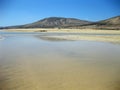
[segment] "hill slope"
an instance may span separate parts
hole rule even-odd
[[[120,25],[120,16],[118,16],[104,20],[97,22],[102,24],[105,25]]]
[[[84,25],[92,23],[91,22],[83,20],[81,20],[73,18],[69,18],[55,17],[49,17],[51,18],[46,18],[36,22],[29,24],[17,26],[12,26],[7,28],[57,28],[55,27],[59,28],[63,28],[71,26]]]
[[[107,29],[120,30],[120,16],[115,16],[117,17],[114,17],[104,20],[97,22],[97,24],[98,28],[103,29]]]
[[[120,16],[115,16],[117,17],[108,18],[110,19],[103,20],[89,24],[77,27],[80,28],[86,28],[97,29],[101,29],[105,30],[103,29],[114,30],[120,30]]]
[[[46,18],[30,24],[16,26],[4,27],[9,29],[12,28],[74,28],[72,29],[76,28],[85,29],[83,28],[92,29],[108,29],[113,30],[111,29],[116,30],[120,30],[120,16],[118,16],[104,20],[99,21],[97,22],[93,22],[82,20],[77,19],[73,18],[68,18],[56,17],[52,17]]]

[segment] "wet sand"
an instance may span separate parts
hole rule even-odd
[[[4,37],[0,36],[0,40],[4,39],[2,38]]]
[[[60,42],[55,41],[53,42],[42,39],[37,36],[31,35],[28,36],[24,35],[20,35],[16,36],[6,36],[4,40],[0,41],[0,90],[120,90],[120,54],[119,56],[120,50],[120,45],[118,44],[114,44],[105,42],[91,41],[84,41],[86,40],[78,41],[64,40]]]
[[[41,37],[37,36],[40,38],[46,40],[55,40],[55,41],[59,40],[57,41],[62,40],[69,40],[74,41],[79,40],[77,41],[81,40],[94,41],[107,42],[115,43],[120,44],[120,35],[55,35],[51,36],[47,35],[45,36],[39,36]]]

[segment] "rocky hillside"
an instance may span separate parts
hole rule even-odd
[[[17,26],[7,27],[10,28],[63,28],[73,26],[84,25],[92,23],[91,22],[83,20],[81,20],[73,18],[69,18],[55,17],[49,17],[51,18],[46,18],[36,22],[29,24]]]
[[[114,30],[120,30],[120,16],[118,16],[104,20],[103,20],[97,22],[93,22],[82,20],[77,19],[73,18],[69,18],[55,17],[46,18],[30,24],[16,26],[4,27],[5,28],[9,28],[7,29],[12,28],[74,28],[72,29],[76,28],[85,29],[83,28],[87,29],[85,28],[90,29],[101,29],[105,30],[103,29]]]
[[[120,30],[120,16],[115,16],[117,17],[108,18],[110,19],[103,20],[96,22],[91,23],[86,25],[79,26],[76,28],[86,28],[97,29],[101,29],[105,30],[103,29],[112,30]],[[75,28],[74,26],[73,28]]]
[[[120,25],[120,16],[118,16],[104,20],[97,22],[104,25]]]

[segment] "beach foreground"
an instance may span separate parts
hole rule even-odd
[[[115,32],[110,34],[110,30],[107,35],[106,33],[103,34],[98,34],[100,33],[94,34],[93,32],[87,33],[53,33],[24,33],[16,32],[18,33],[10,32],[6,32],[1,34],[1,36],[5,38],[4,39],[0,41],[0,90],[120,90],[120,54],[120,46],[118,42],[120,40],[117,40],[115,44],[113,43],[107,43],[110,41],[106,41],[106,38],[108,38],[112,41],[119,39],[119,33]]]

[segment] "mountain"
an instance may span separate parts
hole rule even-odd
[[[71,28],[75,29],[73,28],[86,29],[101,29],[105,30],[103,29],[114,30],[120,30],[120,16],[115,16],[117,17],[108,18],[110,19],[103,20],[96,22],[92,22],[84,20],[74,19],[76,18],[69,18],[57,17],[53,17],[45,18],[36,22],[30,24],[22,25],[15,26],[5,27],[3,28],[9,28],[7,29],[14,28]]]
[[[63,28],[73,26],[84,25],[92,23],[91,22],[83,20],[76,19],[74,18],[70,18],[56,17],[48,17],[50,18],[46,18],[36,22],[29,24],[16,26],[6,27],[9,28]]]
[[[89,29],[87,28],[92,29],[101,29],[106,30],[104,29],[109,30],[120,30],[120,16],[115,16],[117,17],[113,17],[108,19],[95,22],[85,25],[79,26],[76,28],[82,28]],[[76,27],[71,27],[74,28]]]
[[[106,29],[110,30],[108,29],[113,30],[120,30],[120,16],[115,16],[117,17],[114,17],[104,20],[99,21],[95,23],[93,23],[94,27],[96,27],[98,29]]]
[[[114,17],[104,20],[97,22],[104,25],[117,25],[115,26],[120,25],[120,16],[115,16],[117,17]]]

